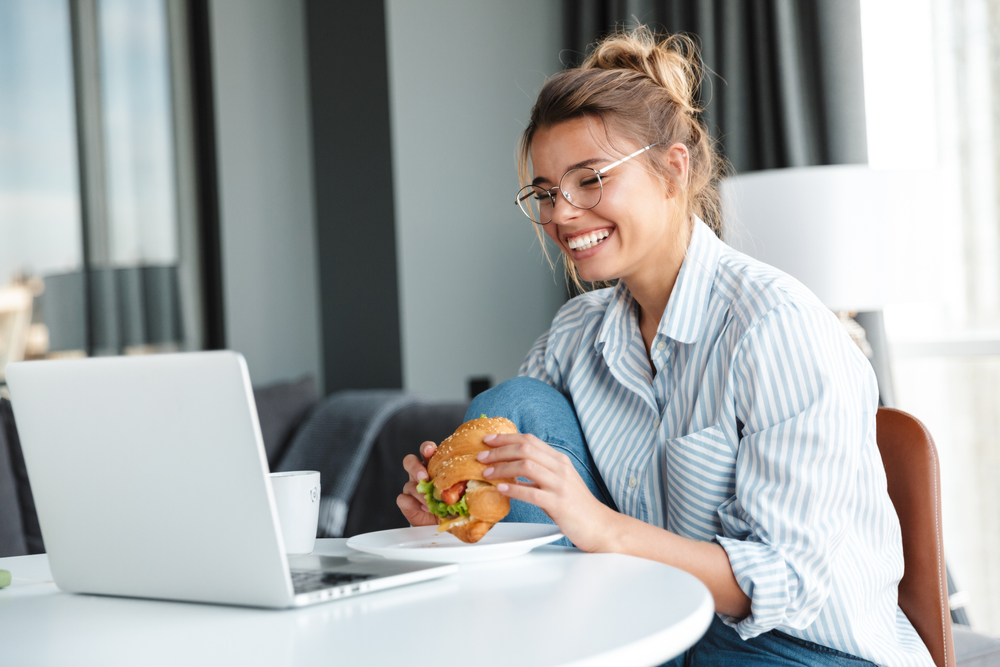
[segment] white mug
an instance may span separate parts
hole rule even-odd
[[[270,478],[278,514],[278,520],[287,554],[307,554],[313,552],[317,531],[320,500],[320,473],[316,471],[290,471],[271,473]]]

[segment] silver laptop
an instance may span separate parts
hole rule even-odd
[[[360,556],[356,559],[325,557],[292,558],[297,570],[291,571],[284,549],[247,367],[242,355],[227,351],[179,354],[10,363],[6,375],[30,481],[54,581],[63,591],[276,608],[299,606],[444,576],[458,570],[458,565],[400,562]]]

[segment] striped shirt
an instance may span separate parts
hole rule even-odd
[[[652,371],[638,325],[638,305],[624,284],[578,296],[564,305],[530,352],[519,373],[548,382],[571,399],[597,466],[621,512],[682,536],[719,543],[726,550],[738,584],[751,600],[751,614],[741,619],[719,615],[745,639],[774,629],[885,665],[932,665],[928,651],[897,605],[897,585],[904,571],[899,523],[886,490],[886,479],[875,437],[877,386],[872,367],[830,311],[798,281],[723,244],[702,221],[696,219],[687,253],[651,346]]]

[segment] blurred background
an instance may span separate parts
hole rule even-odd
[[[701,45],[709,73],[701,93],[707,122],[736,173],[854,163],[905,175],[881,247],[884,306],[857,319],[872,326],[884,402],[911,412],[927,423],[941,450],[947,556],[963,594],[953,600],[978,628],[1000,635],[1000,189],[1000,3],[996,0],[644,0],[394,0],[342,3],[313,0],[0,0],[0,383],[6,362],[23,359],[228,348],[243,352],[256,385],[312,376],[326,394],[345,388],[401,388],[437,399],[456,400],[511,377],[569,293],[559,267],[549,268],[532,227],[514,205],[516,144],[544,79],[581,59],[588,45],[611,29],[639,23],[693,35]]]

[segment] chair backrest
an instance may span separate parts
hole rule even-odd
[[[955,667],[955,656],[953,647],[942,534],[939,466],[935,445],[927,429],[918,419],[902,411],[889,408],[879,408],[877,415],[877,442],[886,472],[889,494],[900,521],[904,558],[904,574],[898,588],[898,604],[924,642],[938,667]]]

